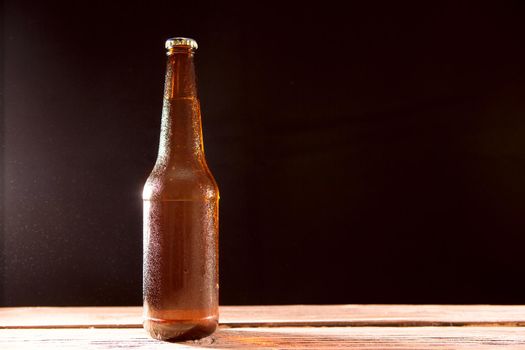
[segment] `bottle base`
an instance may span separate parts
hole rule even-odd
[[[144,328],[152,338],[160,340],[173,342],[177,341],[194,340],[203,338],[212,334],[216,329],[218,325],[217,317],[209,317],[204,319],[192,320],[173,320],[151,319],[145,319],[143,323]]]

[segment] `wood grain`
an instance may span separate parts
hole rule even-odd
[[[442,349],[525,349],[525,330],[518,327],[320,327],[316,328],[306,327],[297,327],[255,328],[222,328],[212,336],[199,341],[176,344],[156,341],[147,337],[143,330],[130,328],[110,329],[90,328],[80,329],[0,329],[0,349],[5,350],[36,349],[41,350],[54,349],[152,349],[294,349],[367,349]]]
[[[0,350],[18,349],[112,349],[116,348],[135,349],[328,349],[505,349],[525,349],[525,327],[519,327],[525,325],[525,306],[450,305],[288,305],[284,306],[225,306],[221,308],[221,328],[210,337],[195,342],[173,343],[159,342],[148,337],[141,327],[141,307],[132,307],[0,308]]]
[[[467,305],[287,305],[283,306],[223,306],[220,310],[220,321],[222,326],[237,327],[246,327],[265,326],[270,327],[293,326],[406,326],[525,326],[525,306]],[[141,328],[141,307],[40,307],[38,308],[0,308],[0,328],[84,328],[88,327],[107,328]]]

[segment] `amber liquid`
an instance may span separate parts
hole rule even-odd
[[[188,46],[175,47],[168,52],[168,56],[158,159],[145,185],[143,193],[144,207],[144,292],[144,327],[153,338],[164,340],[181,340],[201,338],[210,334],[216,329],[218,320],[218,209],[219,189],[206,163],[202,141],[200,106],[197,95],[192,49]]]
[[[217,256],[218,252],[217,231],[217,198],[204,198],[195,200],[144,200],[144,327],[152,337],[163,340],[180,340],[201,338],[214,332],[218,322],[218,271]]]

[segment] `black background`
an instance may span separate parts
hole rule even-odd
[[[249,2],[243,6],[182,2],[41,2],[6,0],[3,6],[4,31],[2,51],[4,81],[3,110],[3,236],[2,273],[3,305],[132,305],[141,303],[142,243],[142,186],[154,163],[157,152],[165,60],[163,43],[169,36],[190,36],[198,40],[197,65],[207,160],[221,190],[220,234],[221,304],[324,303],[524,303],[525,145],[525,7],[521,1],[412,3],[402,2],[351,2],[347,5]]]

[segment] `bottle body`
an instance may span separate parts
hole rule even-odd
[[[153,338],[164,340],[195,339],[209,335],[216,329],[218,322],[218,235],[218,197],[208,195],[179,198],[167,197],[144,199],[144,326]]]
[[[218,323],[218,206],[219,194],[217,185],[207,166],[203,153],[199,102],[197,98],[193,68],[193,51],[187,47],[178,47],[168,58],[168,62],[159,153],[156,164],[145,185],[143,193],[144,227],[143,285],[144,309],[144,327],[153,338],[164,340],[180,340],[201,338],[214,332]]]

